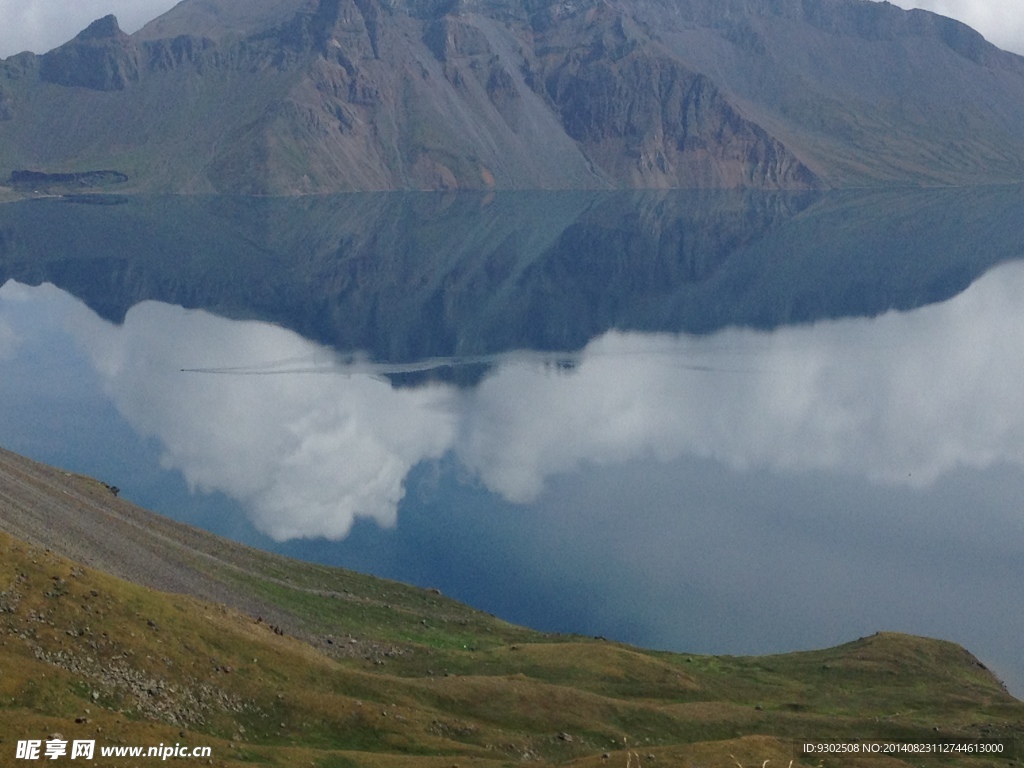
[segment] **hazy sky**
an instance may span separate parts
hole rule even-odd
[[[0,57],[5,57],[23,50],[30,50],[41,53],[70,39],[93,20],[111,12],[117,16],[123,29],[132,32],[175,5],[177,0],[80,0],[70,3],[65,0],[0,0]],[[905,8],[919,7],[959,19],[975,27],[993,42],[1007,49],[1024,53],[1024,13],[1020,12],[1020,0],[898,0],[895,4]]]
[[[895,5],[905,8],[920,8],[961,20],[981,32],[992,42],[1006,49],[1024,54],[1024,17],[1020,0],[896,0]]]

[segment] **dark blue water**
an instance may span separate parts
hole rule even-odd
[[[763,653],[835,644],[885,629],[960,641],[996,670],[1019,696],[1024,689],[1020,595],[1024,593],[1024,410],[1019,395],[1024,368],[1024,228],[1019,190],[826,196],[715,195],[359,196],[298,201],[130,200],[114,207],[31,202],[0,210],[0,439],[6,448],[117,484],[129,498],[165,514],[276,551],[431,586],[515,622],[692,652]]]

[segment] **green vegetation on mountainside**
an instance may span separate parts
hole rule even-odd
[[[100,745],[177,743],[212,746],[215,766],[513,766],[523,761],[580,766],[787,764],[798,740],[887,738],[913,741],[1022,737],[1024,704],[1012,698],[976,659],[952,643],[884,633],[826,650],[761,657],[714,657],[646,651],[597,639],[548,635],[513,626],[432,592],[324,566],[295,562],[193,532],[192,574],[232,595],[248,594],[278,618],[271,619],[179,594],[155,591],[76,564],[47,548],[0,533],[0,765],[12,757],[16,740],[60,734],[69,739],[94,738]],[[93,515],[86,504],[126,505],[96,481],[27,464],[23,475],[10,463],[0,474],[0,520],[8,527],[23,513],[24,488],[31,487],[72,499],[83,516]],[[138,510],[135,523],[150,521],[147,531],[174,550],[185,528]],[[928,760],[927,765],[1012,765],[1011,758]],[[793,766],[819,764],[797,759]]]

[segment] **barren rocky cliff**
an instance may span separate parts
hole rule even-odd
[[[872,185],[1005,183],[1024,176],[1024,59],[999,50],[962,24],[928,13],[860,0],[728,0],[724,2],[484,0],[187,0],[133,35],[122,33],[112,15],[96,21],[71,41],[43,55],[19,54],[0,63],[0,178],[20,169],[65,174],[104,169],[126,174],[135,188],[156,191],[267,194],[400,189],[734,188],[789,189]]]

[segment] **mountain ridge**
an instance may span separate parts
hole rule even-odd
[[[406,189],[809,188],[890,185],[952,185],[1014,182],[1024,177],[1024,58],[999,50],[963,24],[929,13],[860,0],[731,0],[727,3],[595,0],[572,3],[343,0],[266,0],[250,7],[232,0],[186,0],[133,35],[124,35],[110,15],[42,57],[23,53],[0,62],[0,174],[23,169],[57,173],[113,168],[130,176],[129,188],[151,191],[275,194]]]

